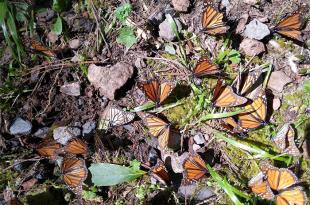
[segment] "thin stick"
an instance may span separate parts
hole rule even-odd
[[[13,165],[8,166],[7,168],[3,169],[3,173],[4,172],[14,167],[15,166],[28,161],[39,161],[43,159],[44,158],[39,157],[41,158],[34,158],[22,160],[18,162],[13,164]]]

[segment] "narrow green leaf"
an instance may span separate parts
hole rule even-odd
[[[60,35],[62,32],[63,27],[62,22],[62,20],[60,16],[58,16],[55,22],[52,27],[52,32],[56,33],[54,34]]]
[[[95,185],[100,186],[111,186],[119,184],[124,182],[128,182],[138,178],[147,173],[141,170],[136,170],[132,168],[114,164],[102,163],[98,163],[96,164],[92,164],[90,168],[89,169],[92,175],[92,181]]]
[[[167,13],[166,18],[168,21],[172,30],[176,36],[179,42],[181,40],[180,37],[178,30],[177,24],[176,24],[174,20],[170,14],[168,14]]]
[[[244,108],[239,110],[234,111],[230,112],[226,112],[218,113],[209,114],[205,115],[199,119],[199,120],[194,123],[195,124],[209,120],[213,119],[217,119],[229,117],[245,112]]]

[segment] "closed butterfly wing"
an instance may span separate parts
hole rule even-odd
[[[193,75],[196,77],[200,77],[210,75],[214,75],[218,73],[220,73],[220,71],[217,65],[211,63],[209,59],[206,57],[204,57],[198,62],[193,70]]]
[[[264,180],[264,176],[263,172],[260,172],[257,176],[253,177],[249,182],[248,185],[251,189],[252,192],[265,199],[272,200],[274,197],[274,195],[272,191],[267,183],[268,182]]]
[[[284,124],[276,135],[276,136],[272,138],[272,139],[275,144],[280,150],[284,151],[288,145],[287,140],[287,134],[289,130],[289,125],[290,127],[289,123],[285,123],[287,124]]]
[[[85,164],[85,160],[76,158],[71,158],[65,157],[61,165],[61,171],[63,175],[64,182],[72,189],[73,189],[82,185],[82,184],[87,177],[88,172]]]
[[[38,41],[34,39],[31,39],[30,42],[31,44],[31,48],[36,51],[40,52],[46,55],[47,56],[52,57],[56,57],[56,53],[52,50],[42,45],[43,44]]]
[[[149,115],[144,118],[144,122],[148,128],[151,135],[158,138],[159,145],[163,148],[167,147],[170,135],[170,124],[159,118],[153,115]]]
[[[126,124],[130,122],[134,119],[135,115],[134,113],[124,111],[119,107],[115,105],[108,105],[102,114],[101,114],[99,123],[98,128],[99,129],[107,129],[111,127],[120,126]]]
[[[288,189],[289,190],[282,191],[276,196],[275,200],[277,205],[306,205],[307,203],[307,198],[306,194],[302,189],[301,187],[295,187]]]
[[[232,107],[241,105],[246,103],[247,101],[247,99],[234,93],[233,89],[229,86],[222,86],[222,84],[220,80],[219,80],[217,85],[214,91],[214,95],[212,100],[213,106],[218,107]]]
[[[162,161],[158,161],[156,165],[151,169],[151,175],[155,178],[160,182],[161,182],[161,183],[166,185],[170,183],[170,178],[167,170],[163,162]]]
[[[258,128],[259,127],[263,124],[264,124],[266,119],[267,113],[267,100],[265,95],[262,91],[251,104],[246,106],[245,109],[248,112],[241,114],[237,115],[238,119],[238,122],[239,126],[242,130],[247,132],[247,131]]]
[[[274,28],[274,31],[284,36],[298,41],[303,42],[302,34],[300,30],[301,30],[303,24],[303,20],[302,15],[299,11],[296,11],[296,12],[280,21],[278,25]]]
[[[242,73],[238,81],[239,83],[238,87],[237,85],[239,95],[243,95],[246,94],[248,92],[252,91],[255,87],[255,85],[260,83],[262,83],[258,81],[262,73],[260,69],[257,69],[257,70],[245,73]]]
[[[274,190],[280,191],[281,190],[285,189],[297,183],[298,181],[298,179],[295,174],[291,171],[287,169],[281,168],[282,169],[276,168],[269,168],[266,173],[267,180],[270,187]]]
[[[86,156],[88,151],[87,146],[87,144],[82,140],[78,138],[73,138],[75,139],[70,140],[66,146],[64,148],[64,152],[67,153],[71,154],[80,155]]]
[[[284,124],[277,134],[273,139],[274,142],[279,149],[284,153],[286,153],[295,156],[299,156],[300,154],[300,152],[296,145],[294,140],[295,134],[293,127],[288,123],[287,123],[285,124]]]
[[[202,17],[202,26],[203,28],[206,32],[207,33],[211,35],[215,35],[222,34],[226,33],[229,28],[229,27],[224,24],[223,19],[223,14],[217,11],[213,6],[209,5],[204,11]]]
[[[184,180],[188,182],[194,181],[199,179],[203,177],[208,171],[205,163],[198,154],[190,154],[188,158],[184,161],[183,165],[184,171]]]
[[[295,138],[295,132],[292,126],[290,124],[289,129],[287,135],[288,147],[284,150],[284,154],[285,153],[295,156],[300,156],[301,154],[297,146],[296,146],[294,138]]]
[[[51,159],[55,159],[58,151],[59,150],[61,149],[62,145],[58,143],[54,140],[50,140],[52,141],[45,141],[40,144],[39,145],[37,149],[36,149],[39,154],[44,157],[50,158]]]

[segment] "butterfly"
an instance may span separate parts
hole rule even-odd
[[[39,144],[37,149],[36,150],[41,156],[49,158],[53,160],[56,159],[57,154],[58,150],[60,150],[62,146],[59,142],[58,144],[55,140],[51,140],[47,139],[49,140],[44,140],[43,142]]]
[[[276,205],[292,205],[290,204],[299,205],[305,205],[307,202],[307,198],[305,193],[300,186],[296,186],[298,179],[295,174],[291,171],[287,169],[274,167],[264,162],[260,164],[260,167],[264,176],[263,182],[259,182],[262,183],[266,182],[266,183],[270,189],[267,189],[268,192],[271,190],[273,196],[268,193],[256,193],[262,196],[266,196],[270,197],[275,198]],[[258,192],[264,189],[251,189]],[[258,184],[253,183],[258,187]]]
[[[34,39],[30,39],[31,48],[36,51],[40,52],[46,55],[47,56],[51,57],[55,57],[57,56],[55,52],[52,50],[46,47],[40,42]]]
[[[77,155],[81,155],[86,156],[88,151],[87,144],[82,140],[78,138],[73,138],[73,139],[68,142],[68,143],[64,148],[64,152],[67,153]]]
[[[239,131],[240,129],[244,132],[247,132],[253,129],[255,129],[259,127],[264,124],[266,119],[267,113],[267,99],[264,91],[261,91],[256,97],[251,104],[245,106],[246,113],[238,114],[237,116]]]
[[[105,109],[103,113],[101,114],[99,122],[98,129],[108,129],[108,128],[122,125],[126,124],[130,122],[135,118],[135,114],[130,112],[127,112],[123,110],[118,106],[110,104],[105,108]]]
[[[85,160],[77,158],[65,157],[62,162],[61,167],[61,171],[63,176],[64,182],[70,187],[68,188],[74,189],[81,186],[84,181],[87,177],[88,171],[85,164]]]
[[[157,180],[163,184],[167,185],[168,184],[170,183],[170,178],[167,170],[164,163],[162,161],[158,160],[156,165],[151,169],[151,175]]]
[[[171,84],[166,82],[161,84],[159,82],[157,79],[153,79],[153,80],[143,83],[139,84],[140,89],[144,91],[145,95],[158,106],[162,104],[164,101],[171,93],[175,86]]]
[[[274,197],[274,195],[266,180],[264,180],[265,176],[263,173],[264,172],[259,172],[259,174],[251,179],[248,184],[248,185],[251,189],[251,191],[259,196],[264,199],[272,200]]]
[[[206,57],[202,57],[198,62],[192,72],[194,77],[200,77],[208,75],[213,75],[219,73],[220,73],[220,71],[217,65],[211,63],[209,59]]]
[[[238,79],[237,88],[239,94],[242,95],[243,95],[253,90],[254,90],[256,84],[260,83],[259,79],[260,79],[262,73],[260,69],[257,69],[257,70],[245,73],[241,73]]]
[[[230,132],[232,132],[232,134],[238,133],[242,130],[239,130],[238,124],[237,120],[233,117],[229,117],[221,119],[221,125],[222,127]]]
[[[214,90],[212,102],[213,106],[218,107],[232,107],[241,105],[246,103],[247,102],[247,98],[245,98],[234,93],[232,87],[228,86],[223,86],[221,80],[218,80],[217,84]]]
[[[187,182],[189,182],[197,180],[203,177],[208,171],[205,163],[202,159],[198,154],[190,154],[188,158],[184,160],[183,164],[184,172],[184,180]]]
[[[163,120],[155,116],[148,114],[144,119],[144,121],[149,130],[149,133],[153,136],[158,138],[158,142],[161,148],[164,148],[168,146],[171,130],[170,131],[171,124],[166,122]]]
[[[280,150],[284,153],[286,153],[295,156],[299,156],[300,154],[300,152],[296,145],[294,140],[295,134],[295,132],[291,125],[288,123],[287,123],[282,126],[282,127],[276,135],[276,136],[272,138],[273,141]]]
[[[224,22],[223,21],[223,14],[217,11],[213,6],[209,5],[208,5],[206,9],[203,11],[202,20],[201,18],[203,28],[208,34],[213,35],[224,34],[229,28],[229,26],[226,26]]]
[[[303,25],[304,21],[300,10],[299,10],[297,11],[296,11],[291,15],[288,16],[283,19],[272,29],[273,31],[282,35],[285,37],[302,42],[303,42],[302,34],[301,31],[300,31]]]

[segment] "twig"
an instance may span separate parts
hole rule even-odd
[[[43,159],[44,158],[39,157],[41,158],[34,158],[22,160],[18,162],[13,164],[13,165],[8,166],[7,168],[3,169],[3,173],[4,172],[14,167],[15,166],[28,161],[39,161]]]

